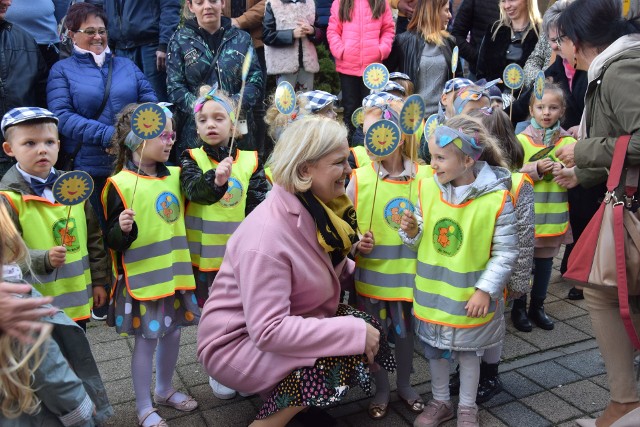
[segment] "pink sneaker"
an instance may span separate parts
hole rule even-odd
[[[424,411],[415,419],[413,426],[416,427],[438,427],[443,423],[454,418],[453,406],[451,401],[440,401],[432,399],[425,406]]]
[[[478,416],[478,411],[477,407],[471,407],[463,406],[459,405],[457,412],[457,427],[480,427]]]

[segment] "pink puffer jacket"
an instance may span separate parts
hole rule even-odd
[[[340,22],[339,13],[340,0],[335,0],[332,4],[327,36],[331,52],[336,61],[336,70],[341,73],[354,76],[362,76],[365,68],[372,63],[384,61],[390,53],[395,33],[395,27],[390,7],[385,2],[386,6],[384,13],[377,19],[372,18],[372,11],[367,0],[354,0],[351,22]]]

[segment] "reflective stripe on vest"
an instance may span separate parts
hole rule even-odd
[[[350,150],[353,154],[355,160],[356,168],[359,168],[368,164],[372,162],[370,158],[367,153],[365,146],[355,146],[350,148]]]
[[[544,237],[561,235],[567,232],[569,224],[569,213],[568,194],[566,189],[560,186],[545,176],[543,179],[534,183],[535,213],[535,237]],[[546,147],[545,145],[535,144],[529,136],[521,134],[516,135],[524,148],[525,156],[525,163],[529,158],[542,149]],[[556,161],[555,152],[558,148],[576,142],[572,137],[562,137],[555,143],[555,149],[548,155],[552,160]]]
[[[137,208],[135,220],[138,225],[138,235],[132,246],[120,255],[128,291],[133,298],[140,300],[151,300],[173,295],[176,290],[193,290],[195,286],[184,222],[184,201],[181,193],[179,179],[180,167],[168,167],[170,175],[160,178],[144,176],[139,176],[135,199]],[[102,199],[107,211],[106,200],[109,186],[113,185],[120,195],[125,208],[130,208],[134,188],[136,184],[136,175],[133,171],[124,170],[109,179],[102,194]]]
[[[465,306],[475,291],[475,286],[483,272],[489,259],[496,220],[501,213],[509,192],[500,189],[459,205],[453,205],[443,200],[438,186],[433,179],[423,179],[419,185],[419,198],[424,220],[423,233],[417,256],[417,267],[414,294],[414,315],[423,321],[461,328],[469,328],[484,325],[492,319],[496,308],[496,301],[491,301],[488,314],[485,318],[472,318],[466,316]]]
[[[202,271],[216,271],[220,268],[228,239],[245,217],[247,194],[250,179],[258,166],[257,151],[238,151],[234,161],[227,191],[221,200],[211,205],[203,205],[191,202],[187,205],[185,219],[187,236],[192,264]],[[203,173],[216,168],[218,163],[210,158],[202,148],[188,150],[191,156],[197,163]]]
[[[431,168],[423,165],[417,166],[417,173],[414,182],[389,179],[379,180],[377,189],[375,207],[373,203],[375,185],[377,177],[374,163],[370,162],[367,166],[356,169],[351,178],[355,180],[355,196],[354,205],[357,215],[359,229],[363,232],[367,231],[370,223],[376,244],[369,255],[361,254],[356,255],[355,286],[360,295],[382,300],[394,300],[413,301],[413,288],[416,264],[416,253],[404,246],[398,234],[400,219],[405,209],[412,209],[417,199],[417,181],[429,175]],[[371,223],[372,205],[375,209]]]
[[[54,305],[62,309],[72,320],[81,320],[89,318],[93,300],[93,296],[87,244],[87,223],[83,203],[71,207],[71,215],[69,216],[68,231],[64,240],[64,245],[67,249],[65,264],[48,274],[24,277],[44,296],[54,296]],[[50,202],[44,198],[31,195],[22,195],[16,192],[6,191],[0,193],[9,201],[16,213],[22,229],[22,237],[29,248],[35,250],[49,250],[53,247],[63,245],[62,237],[64,233],[69,207]]]

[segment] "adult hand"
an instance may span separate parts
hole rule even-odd
[[[160,51],[156,51],[156,64],[158,71],[162,71],[166,70],[166,56],[167,56],[166,52]]]
[[[375,243],[372,231],[367,231],[362,237],[359,242],[358,247],[358,251],[363,254],[370,254],[374,247]]]
[[[554,173],[554,181],[559,185],[565,188],[570,189],[576,187],[579,183],[575,171],[575,167],[568,168],[564,167],[556,173]]]
[[[41,317],[50,316],[56,313],[59,309],[52,307],[41,307],[42,305],[49,304],[53,301],[53,297],[22,298],[21,296],[28,294],[31,289],[31,285],[25,284],[15,284],[4,282],[0,282],[0,330],[9,335],[25,343],[32,343],[32,333],[43,329],[47,325],[39,320]]]
[[[467,311],[467,317],[472,317],[477,318],[482,317],[486,317],[490,303],[490,296],[487,292],[477,289],[469,300],[465,307]]]
[[[414,12],[414,11],[416,0],[399,0],[398,3],[397,7],[399,11],[403,13],[408,19],[411,19]]]
[[[215,178],[214,182],[216,186],[220,187],[224,185],[228,180],[231,174],[233,162],[233,158],[229,156],[219,163],[216,169],[215,174]]]
[[[577,125],[568,129],[567,131],[573,138],[578,139],[579,125]]]
[[[401,221],[400,227],[410,238],[414,238],[417,235],[418,231],[417,219],[413,213],[406,209],[405,208]]]
[[[366,326],[367,328],[365,346],[365,353],[368,359],[369,364],[373,364],[375,355],[378,353],[379,347],[380,333],[376,328],[371,325],[367,323]]]
[[[231,20],[231,24],[233,27],[240,28],[239,24],[236,18],[232,18]]]
[[[570,168],[575,166],[575,143],[566,145],[557,149],[555,154],[558,159],[562,161],[565,165]]]
[[[58,268],[64,265],[66,261],[66,255],[67,249],[63,246],[54,246],[49,251],[49,262],[53,268]]]
[[[94,308],[98,308],[103,306],[107,301],[107,296],[106,291],[104,286],[93,286],[93,298]]]
[[[119,224],[122,232],[127,233],[131,232],[134,220],[135,212],[130,209],[126,209],[121,212],[119,219]]]

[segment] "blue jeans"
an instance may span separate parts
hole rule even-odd
[[[127,58],[134,62],[145,75],[155,92],[160,102],[167,102],[166,71],[158,71],[156,64],[156,52],[158,49],[158,44],[150,44],[127,49],[116,49],[116,55]]]

